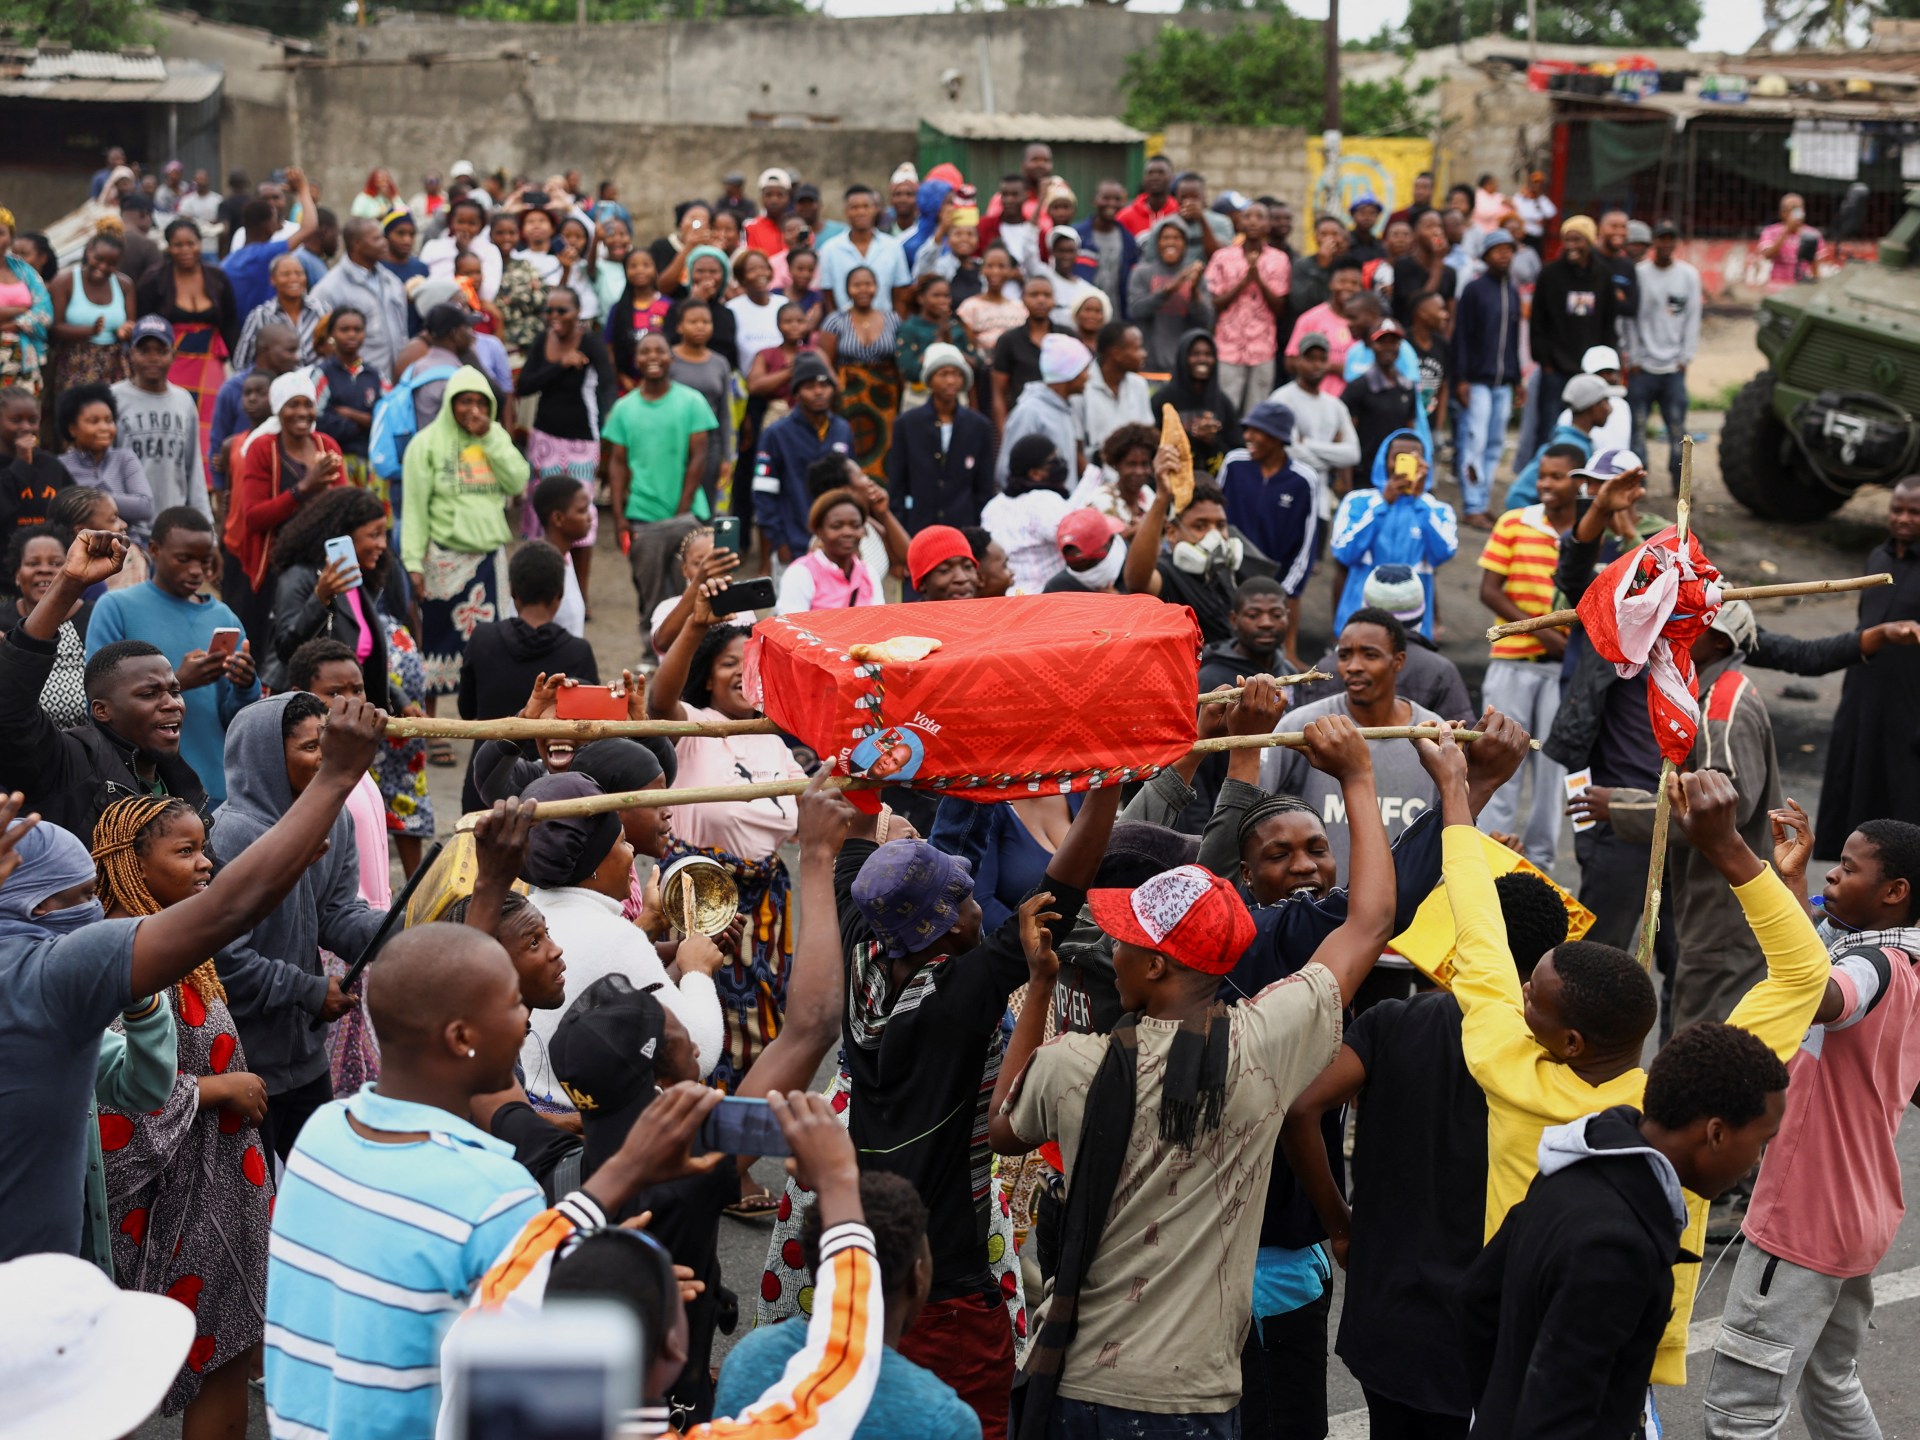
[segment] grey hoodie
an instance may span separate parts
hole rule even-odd
[[[1169,372],[1174,368],[1182,335],[1195,328],[1211,331],[1215,322],[1215,308],[1203,274],[1195,281],[1190,294],[1175,293],[1173,288],[1183,271],[1199,262],[1204,270],[1206,257],[1201,246],[1191,242],[1185,226],[1177,215],[1169,215],[1156,222],[1139,240],[1139,258],[1129,279],[1128,315],[1142,329],[1148,355],[1147,370]],[[1167,227],[1177,227],[1190,244],[1177,265],[1167,266],[1160,258],[1158,248],[1159,232]]]
[[[1564,1170],[1576,1163],[1598,1156],[1613,1158],[1634,1154],[1644,1157],[1652,1169],[1669,1204],[1677,1232],[1684,1231],[1688,1217],[1682,1187],[1671,1161],[1657,1149],[1643,1145],[1592,1145],[1588,1133],[1589,1122],[1611,1118],[1618,1112],[1597,1112],[1562,1125],[1548,1127],[1542,1133],[1537,1154],[1539,1173],[1544,1176]],[[1610,1129],[1620,1133],[1622,1127],[1611,1124]]]
[[[311,864],[276,910],[215,957],[251,1070],[260,1076],[271,1096],[310,1083],[328,1070],[324,1028],[311,1028],[329,989],[319,951],[322,946],[351,961],[369,943],[384,917],[367,905],[358,892],[359,863],[351,820],[344,811],[332,823],[326,854]],[[280,694],[243,709],[226,731],[224,757],[229,796],[216,813],[216,859],[229,863],[283,816],[293,801],[281,733],[282,715],[293,696]]]

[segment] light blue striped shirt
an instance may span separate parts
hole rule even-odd
[[[321,1108],[305,1126],[289,1159],[276,1203],[271,1236],[265,1339],[265,1383],[270,1432],[278,1440],[325,1440],[329,1435],[367,1440],[423,1440],[433,1434],[440,1396],[438,1358],[440,1339],[478,1280],[545,1204],[539,1187],[506,1145],[443,1109],[381,1097],[371,1083],[356,1095]],[[351,1130],[348,1114],[371,1130],[428,1133],[425,1142],[395,1145],[368,1141]]]

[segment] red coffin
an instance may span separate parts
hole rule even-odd
[[[1187,753],[1196,738],[1195,704],[1200,635],[1190,610],[1147,596],[1049,594],[807,612],[760,621],[746,649],[745,693],[767,715],[845,773],[870,774],[918,789],[961,791],[982,802],[1034,793],[1074,791],[1149,777]],[[915,635],[940,641],[940,648],[920,662],[855,663],[848,647]]]

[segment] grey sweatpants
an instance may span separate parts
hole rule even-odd
[[[1761,1440],[1781,1434],[1798,1391],[1803,1422],[1813,1440],[1881,1440],[1882,1433],[1858,1375],[1857,1362],[1874,1305],[1871,1276],[1837,1279],[1772,1256],[1748,1239],[1737,1262],[1724,1312],[1705,1401],[1705,1433],[1709,1440]]]

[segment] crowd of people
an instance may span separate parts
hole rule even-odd
[[[1796,1398],[1825,1434],[1878,1433],[1855,1363],[1902,1210],[1897,1129],[1920,1079],[1920,796],[1880,764],[1920,663],[1920,476],[1898,487],[1856,627],[1813,641],[1776,634],[1728,601],[1691,643],[1701,721],[1671,804],[1668,898],[1650,972],[1633,955],[1663,778],[1649,691],[1574,625],[1497,639],[1477,686],[1436,645],[1436,573],[1479,530],[1480,604],[1502,622],[1578,603],[1603,567],[1661,530],[1642,457],[1657,406],[1676,485],[1702,291],[1671,224],[1558,215],[1538,173],[1506,197],[1491,176],[1389,214],[1368,194],[1294,250],[1291,210],[1149,160],[1140,194],[1107,180],[1082,204],[1039,144],[991,187],[946,165],[823,197],[787,170],[729,176],[645,246],[615,187],[451,169],[408,200],[383,168],[335,215],[297,168],[256,187],[110,163],[94,181],[101,222],[76,265],[46,277],[1,210],[12,283],[0,287],[0,878],[0,1045],[25,1083],[0,1092],[0,1310],[41,1299],[73,1333],[51,1374],[77,1376],[109,1323],[149,1326],[140,1373],[23,1398],[79,1440],[177,1413],[187,1440],[243,1434],[251,1380],[277,1437],[447,1434],[441,1354],[487,1312],[531,1316],[594,1295],[638,1312],[643,1389],[620,1434],[1323,1437],[1330,1347],[1363,1387],[1374,1437],[1652,1435],[1687,1374],[1688,1327],[1708,1245],[1741,1244],[1704,1402],[1711,1437],[1778,1435]],[[835,761],[768,727],[747,645],[753,616],[1066,595],[1183,607],[1194,618],[1197,733],[1304,743],[1196,752],[1139,784],[1088,783],[991,803],[891,786],[874,815],[823,782]],[[1758,668],[1847,673],[1816,824],[1784,792]],[[695,734],[454,745],[388,731],[450,698],[463,719],[559,719],[587,702]],[[778,1194],[695,1140],[723,1095],[764,1101],[794,1160]],[[614,656],[588,641],[596,552],[626,558],[638,621]],[[738,915],[709,936],[662,900],[669,866],[723,875]],[[458,860],[429,871],[431,769],[464,766]],[[1334,619],[1318,680],[1298,680],[1307,585],[1326,564]],[[1433,895],[1452,915],[1442,964],[1394,952]],[[763,1273],[724,1271],[722,1224],[771,1223]],[[738,785],[774,793],[664,807],[635,794]],[[425,870],[432,919],[388,923]],[[1572,813],[1578,898],[1551,879]]]

